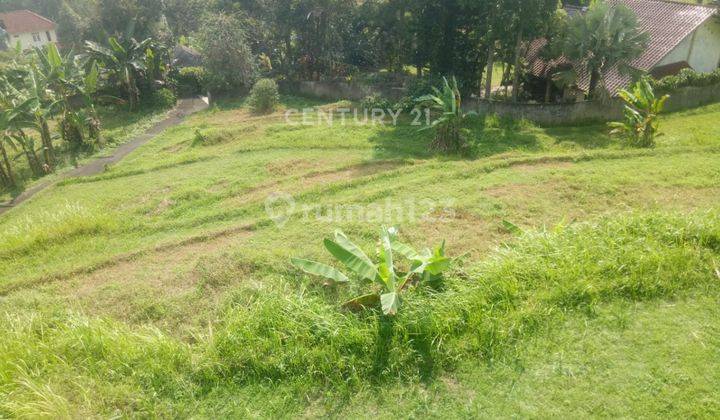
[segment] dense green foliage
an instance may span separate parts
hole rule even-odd
[[[175,78],[177,85],[178,94],[181,96],[191,96],[206,93],[205,88],[205,71],[203,67],[186,67],[178,70]]]
[[[120,38],[110,37],[107,46],[87,40],[85,54],[76,55],[71,50],[63,55],[55,43],[26,52],[16,51],[7,53],[9,60],[0,70],[0,128],[3,133],[0,144],[0,185],[5,190],[15,190],[28,178],[24,176],[17,179],[8,148],[12,150],[20,146],[26,158],[31,177],[37,178],[54,172],[64,159],[57,154],[68,156],[71,163],[76,164],[79,157],[93,152],[105,145],[106,141],[102,134],[102,122],[97,111],[100,104],[123,102],[113,95],[117,92],[125,98],[131,111],[137,110],[141,102],[150,106],[164,108],[174,106],[176,99],[174,92],[166,88],[170,67],[168,49],[149,38],[141,42],[132,38],[132,24],[126,35]],[[56,144],[51,127],[55,117],[61,144]]]
[[[248,100],[249,104],[254,111],[258,113],[266,113],[274,111],[279,102],[278,84],[273,79],[259,79],[253,86],[250,92]]]
[[[212,92],[218,94],[231,92],[243,89],[249,89],[256,76],[257,70],[257,64],[246,42],[244,29],[241,22],[233,16],[225,14],[214,14],[204,16],[203,29],[198,35],[197,41],[203,53],[203,64],[206,72],[205,77],[205,84]]]
[[[660,93],[671,93],[678,89],[686,87],[706,87],[720,84],[720,69],[714,71],[709,73],[699,73],[691,69],[683,69],[677,75],[671,76],[667,76],[659,80],[652,80],[652,85],[655,90]]]

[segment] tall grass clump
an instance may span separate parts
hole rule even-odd
[[[0,417],[83,417],[91,413],[110,415],[120,409],[159,414],[163,411],[163,401],[177,401],[190,398],[196,387],[187,380],[192,369],[189,347],[155,330],[147,328],[132,330],[118,323],[92,319],[73,313],[54,314],[28,310],[20,316],[7,314],[0,316],[0,393]]]

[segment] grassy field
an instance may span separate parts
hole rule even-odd
[[[215,416],[219,415],[376,417],[465,416],[720,416],[717,304],[720,290],[720,104],[665,116],[657,149],[623,149],[603,125],[544,127],[486,116],[471,122],[472,151],[465,157],[438,156],[428,151],[432,133],[414,128],[406,117],[397,126],[347,123],[303,125],[297,117],[288,123],[282,111],[266,117],[251,114],[237,101],[194,115],[99,176],[64,181],[0,217],[0,416],[43,415]],[[340,311],[337,303],[351,291],[326,287],[289,266],[290,256],[328,261],[321,240],[340,227],[370,252],[382,224],[398,226],[403,240],[420,248],[447,241],[447,251],[458,260],[440,290],[415,290],[394,322],[372,314],[356,315]],[[284,97],[284,107],[332,109],[345,106]],[[285,215],[280,226],[271,215]]]

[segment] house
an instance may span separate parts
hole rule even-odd
[[[615,67],[608,70],[603,76],[603,84],[610,94],[614,96],[622,89],[630,85],[634,79],[632,73],[645,73],[657,78],[676,74],[684,68],[690,68],[698,72],[712,72],[720,67],[720,22],[716,17],[717,8],[685,3],[678,3],[660,0],[606,0],[611,6],[624,5],[635,12],[641,29],[647,33],[650,39],[647,47],[643,53],[628,65],[634,70],[624,75]],[[542,60],[542,50],[548,41],[541,39],[532,42],[526,56],[529,66],[529,73],[537,78],[549,79],[555,71],[573,66],[565,57],[552,61]],[[578,74],[577,88],[586,94],[589,89],[589,74]],[[566,8],[570,16],[584,11],[577,8]]]
[[[56,32],[57,25],[52,21],[33,12],[28,10],[21,10],[4,13],[0,13],[0,28],[7,33],[8,46],[13,47],[19,43],[23,51],[34,47],[40,47],[50,43],[56,43],[58,40]]]

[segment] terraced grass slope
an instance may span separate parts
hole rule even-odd
[[[0,351],[0,415],[34,414],[107,415],[117,412],[130,415],[391,415],[695,415],[718,414],[717,375],[717,322],[720,180],[720,105],[666,116],[656,150],[623,149],[600,126],[544,128],[490,117],[473,121],[471,157],[442,157],[428,152],[431,133],[418,131],[407,118],[397,126],[287,123],[282,113],[256,117],[234,102],[192,117],[99,176],[66,181],[0,217],[0,308],[3,312]],[[338,293],[288,267],[291,255],[327,261],[320,240],[340,227],[370,251],[380,224],[399,225],[404,240],[420,247],[446,240],[450,255],[461,257],[442,291],[419,291],[408,300],[408,309],[392,324],[378,317],[347,314],[337,310]],[[347,104],[323,104],[287,97],[286,106],[330,109]],[[508,220],[528,232],[519,236],[503,226]]]

